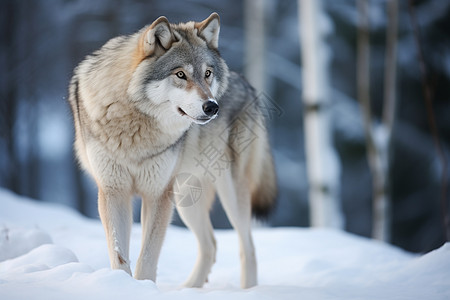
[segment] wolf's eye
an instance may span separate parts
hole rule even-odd
[[[205,78],[209,78],[211,76],[212,72],[210,70],[206,70],[205,74]]]
[[[186,76],[184,72],[182,71],[178,71],[176,74],[177,77],[181,79],[186,79]]]

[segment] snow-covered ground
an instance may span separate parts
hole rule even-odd
[[[216,230],[216,236],[218,245],[217,260],[207,283],[203,289],[181,289],[180,285],[187,277],[196,259],[196,243],[192,234],[185,229],[174,227],[169,228],[160,258],[157,283],[135,280],[122,271],[110,271],[103,229],[99,221],[87,219],[67,208],[24,199],[0,188],[0,299],[66,299],[200,299],[204,298],[223,299],[431,299],[450,299],[450,243],[423,256],[413,255],[388,245],[342,232],[321,229],[279,228],[258,228],[253,231],[258,261],[259,286],[246,290],[239,289],[239,265],[237,235],[231,230]],[[140,244],[140,225],[134,225],[131,244],[131,262],[136,262]]]

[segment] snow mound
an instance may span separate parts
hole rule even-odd
[[[408,262],[405,266],[389,277],[392,280],[403,280],[405,284],[416,284],[433,286],[437,288],[440,286],[448,289],[450,281],[449,273],[450,267],[450,243],[446,243],[442,247],[431,252],[425,255]]]
[[[46,233],[42,231],[37,229],[33,229],[13,228],[4,227],[0,229],[0,261],[13,258],[27,253],[31,250],[41,245],[46,244],[52,243],[51,237]]]
[[[78,261],[74,254],[69,250],[60,246],[46,244],[34,249],[26,254],[4,262],[0,266],[0,272],[26,273],[30,273],[38,271],[47,270],[63,265]]]
[[[111,300],[128,298],[145,299],[305,299],[450,299],[450,243],[422,256],[411,254],[389,245],[338,231],[322,229],[278,228],[258,228],[254,230],[254,240],[257,253],[259,286],[246,290],[239,289],[239,247],[236,232],[228,230],[215,230],[218,246],[217,259],[208,282],[203,289],[181,289],[180,285],[188,276],[195,262],[197,247],[194,236],[184,228],[169,227],[159,262],[157,283],[135,280],[124,272],[110,269],[103,229],[99,221],[87,219],[67,208],[25,199],[0,189],[0,299],[10,300],[21,299],[80,299],[84,300],[106,298]],[[130,252],[132,269],[139,253],[141,233],[140,225],[133,226]]]

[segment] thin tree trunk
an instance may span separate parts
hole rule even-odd
[[[357,64],[358,64],[357,74],[358,82],[358,98],[361,103],[361,107],[363,116],[368,160],[372,175],[373,186],[372,190],[373,196],[373,209],[372,218],[373,222],[372,231],[372,237],[376,239],[388,242],[390,241],[391,221],[391,207],[388,184],[389,182],[389,161],[393,126],[395,119],[396,95],[395,83],[396,73],[397,20],[398,10],[398,5],[397,0],[390,0],[388,8],[389,21],[387,35],[387,48],[385,64],[384,101],[382,123],[377,124],[373,121],[371,108],[370,89],[370,52],[369,31],[368,0],[358,0],[359,19]]]
[[[450,241],[450,215],[448,209],[447,191],[448,163],[447,156],[442,145],[437,124],[433,107],[433,90],[429,75],[421,41],[420,29],[416,17],[413,0],[409,0],[409,14],[413,31],[414,38],[418,54],[418,61],[421,74],[423,94],[428,122],[436,151],[442,167],[441,174],[441,206],[443,227],[446,241]]]
[[[343,228],[344,220],[340,203],[340,186],[339,182],[340,176],[340,163],[336,152],[332,144],[332,129],[330,123],[328,71],[328,59],[326,50],[325,33],[319,22],[322,17],[322,2],[317,0],[298,0],[300,27],[300,35],[303,71],[303,92],[306,154],[308,172],[310,211],[311,225],[318,227],[326,227]]]
[[[20,166],[16,146],[15,124],[19,101],[18,97],[17,74],[18,56],[16,48],[17,44],[17,24],[19,7],[20,3],[11,1],[2,1],[0,5],[0,22],[1,26],[0,31],[0,46],[2,50],[0,53],[0,58],[4,61],[3,70],[1,70],[4,82],[0,92],[0,138],[4,140],[6,144],[5,148],[6,152],[2,158],[5,168],[1,175],[6,187],[16,193],[20,193],[21,183],[19,173]]]
[[[392,202],[391,197],[390,163],[391,155],[393,130],[396,118],[397,96],[396,88],[397,68],[398,14],[398,0],[390,0],[387,4],[388,23],[387,26],[386,43],[385,66],[384,99],[382,123],[386,131],[386,143],[380,144],[383,169],[385,173],[385,184],[384,188],[385,192],[385,203],[381,203],[379,209],[374,211],[374,220],[382,220],[382,223],[373,224],[373,234],[374,238],[388,242],[392,241],[391,240]]]
[[[266,82],[265,57],[265,0],[245,0],[244,4],[245,24],[245,76],[254,87],[258,93],[265,91]]]
[[[28,137],[31,143],[27,147],[28,152],[25,167],[27,179],[26,180],[27,185],[24,194],[35,199],[40,199],[41,176],[40,175],[40,153],[38,129],[38,121],[39,100],[36,96],[37,84],[37,77],[32,75],[28,77],[27,84],[23,86],[27,100],[25,113],[27,116],[27,127]],[[28,30],[26,30],[26,39],[21,41],[27,45],[22,47],[26,49],[24,54],[28,57],[32,54],[32,49],[38,45],[39,35],[40,33],[33,26],[39,18],[40,12],[40,2],[34,2],[34,1],[27,4],[27,8],[23,10],[25,17],[24,21]],[[33,59],[29,61],[30,70],[38,70],[38,62]]]

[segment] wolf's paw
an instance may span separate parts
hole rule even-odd
[[[191,278],[189,279],[182,285],[186,288],[199,288],[203,287],[204,283],[207,282],[207,277],[206,280],[195,279],[191,279]]]

